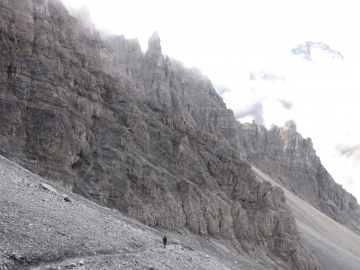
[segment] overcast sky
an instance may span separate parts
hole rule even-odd
[[[97,28],[104,28],[116,34],[124,34],[126,38],[138,38],[144,52],[147,48],[147,41],[154,31],[158,31],[161,41],[163,52],[179,60],[189,67],[194,66],[198,68],[212,80],[217,89],[228,90],[221,94],[228,107],[234,110],[235,116],[242,122],[254,119],[268,128],[273,124],[283,126],[286,120],[293,119],[297,123],[298,131],[305,137],[311,137],[315,148],[322,162],[337,182],[360,200],[360,107],[358,103],[360,60],[360,1],[295,1],[281,0],[245,1],[237,0],[205,1],[195,0],[189,1],[159,0],[155,1],[123,0],[61,0],[68,7],[79,8],[85,5],[90,9],[91,16]],[[313,50],[311,61],[292,56],[289,52],[296,46],[307,41],[321,42],[344,55],[344,60],[334,58],[320,50]],[[256,79],[250,80],[250,72]],[[257,110],[257,115],[250,114]],[[264,73],[268,79],[264,80]]]

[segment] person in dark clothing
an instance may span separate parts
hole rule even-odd
[[[163,238],[164,248],[166,248],[167,238],[165,235]]]

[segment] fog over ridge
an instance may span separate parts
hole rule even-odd
[[[147,41],[154,31],[158,31],[162,44],[163,51],[170,56],[182,62],[188,67],[195,66],[211,79],[217,91],[241,122],[249,122],[253,120],[269,128],[272,123],[282,127],[287,120],[294,119],[302,136],[312,138],[317,154],[334,179],[360,200],[360,173],[357,167],[357,152],[348,150],[359,144],[360,131],[356,124],[359,111],[356,99],[356,92],[360,85],[357,75],[360,61],[360,41],[356,38],[357,28],[360,23],[360,3],[356,1],[344,1],[340,3],[320,1],[306,1],[299,5],[280,0],[274,1],[270,4],[265,1],[253,1],[249,3],[228,0],[224,3],[213,1],[205,4],[201,1],[175,1],[170,5],[165,1],[126,1],[62,0],[66,7],[75,10],[85,4],[90,10],[90,14],[97,29],[105,29],[118,35],[124,34],[126,38],[137,38],[144,52],[147,48]],[[323,49],[315,47],[311,49],[311,61],[301,54],[297,55],[292,54],[291,50],[307,41],[327,46],[344,57],[334,57]]]
[[[305,59],[300,55],[288,55],[284,58],[285,62],[281,63],[274,63],[274,71],[268,70],[271,78],[276,76],[284,79],[280,81],[267,78],[266,74],[256,78],[250,77],[249,82],[238,89],[219,93],[230,108],[234,110],[240,122],[249,122],[253,120],[269,128],[273,123],[281,127],[289,119],[294,119],[298,126],[298,132],[305,137],[312,137],[315,148],[323,163],[335,180],[356,197],[360,199],[360,173],[358,169],[360,157],[360,129],[354,122],[354,116],[360,115],[360,109],[357,104],[353,89],[359,89],[360,84],[355,73],[359,66],[355,66],[353,61],[338,57],[333,57],[322,50],[316,50],[311,53],[312,60]],[[284,65],[286,72],[282,73]]]

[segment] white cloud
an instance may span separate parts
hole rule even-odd
[[[238,88],[221,94],[224,100],[238,115],[249,112],[253,117],[243,115],[239,120],[250,122],[257,117],[262,120],[264,125],[269,128],[272,123],[282,127],[288,119],[294,119],[297,124],[299,132],[305,137],[311,137],[314,142],[314,146],[324,165],[338,183],[342,184],[352,194],[360,198],[360,172],[358,168],[360,159],[360,128],[357,124],[357,118],[360,114],[356,92],[360,89],[360,83],[356,73],[360,68],[360,64],[354,65],[354,61],[334,59],[323,51],[317,50],[311,54],[313,61],[304,60],[301,56],[293,56],[287,55],[287,64],[274,63],[274,72],[270,68],[266,71],[274,77],[277,73],[280,80],[267,80],[265,76],[259,76],[254,80],[250,80]],[[284,101],[288,102],[292,106],[284,106]],[[255,110],[261,117],[254,115]]]

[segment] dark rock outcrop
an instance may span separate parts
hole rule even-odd
[[[317,156],[310,138],[305,139],[296,131],[296,124],[292,119],[281,128],[274,126],[268,130],[262,126],[254,124],[246,124],[242,125],[242,133],[244,136],[245,147],[243,148],[247,150],[247,159],[252,163],[299,197],[312,205],[331,218],[347,227],[359,235],[360,235],[360,208],[355,197],[342,188],[342,186],[336,183],[321,163],[320,158]]]

